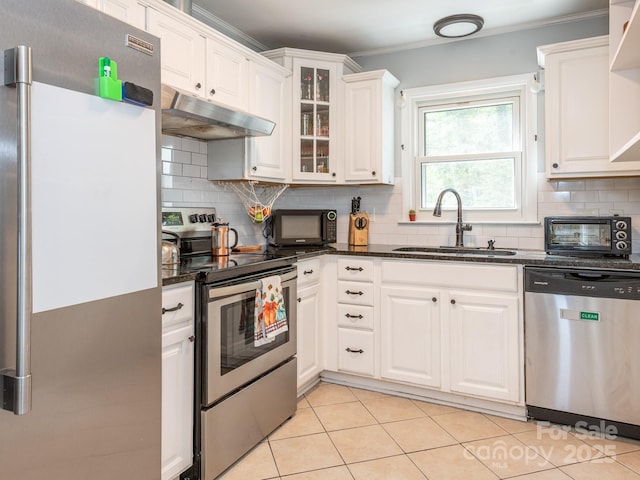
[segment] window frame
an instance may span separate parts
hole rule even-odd
[[[403,212],[413,209],[417,211],[417,222],[428,224],[450,223],[455,220],[455,208],[443,208],[447,212],[440,218],[433,216],[430,210],[421,208],[421,166],[425,158],[435,159],[439,157],[421,157],[422,132],[420,132],[420,109],[426,106],[447,105],[454,107],[462,102],[485,102],[490,99],[519,98],[519,125],[514,125],[519,131],[520,150],[514,152],[521,155],[520,162],[516,161],[516,176],[520,168],[520,178],[516,178],[516,209],[465,209],[463,204],[464,221],[472,223],[503,224],[524,223],[528,224],[537,223],[537,137],[537,96],[529,87],[534,73],[494,78],[473,81],[408,89],[404,90],[404,106],[401,116],[402,168],[403,174]],[[480,158],[484,154],[455,156],[461,160],[468,158]],[[514,143],[514,149],[518,146],[517,139]]]

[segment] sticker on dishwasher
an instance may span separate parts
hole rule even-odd
[[[599,312],[587,311],[580,311],[564,309],[560,309],[560,317],[564,319],[571,320],[578,320],[593,321],[600,322],[600,316]]]

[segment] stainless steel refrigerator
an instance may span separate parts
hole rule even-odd
[[[161,457],[161,285],[159,268],[160,236],[159,222],[160,56],[159,39],[72,0],[0,0],[0,245],[0,478],[66,480],[160,479]],[[126,97],[144,105],[98,97],[101,76],[111,76],[133,88]],[[99,58],[110,58],[111,71],[99,70]],[[146,106],[149,91],[153,93],[152,106]]]

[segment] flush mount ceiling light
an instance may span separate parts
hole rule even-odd
[[[436,35],[447,38],[458,38],[468,36],[478,32],[483,27],[484,21],[482,17],[472,14],[458,14],[445,17],[435,22],[433,28]]]

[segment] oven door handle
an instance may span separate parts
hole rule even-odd
[[[208,293],[209,299],[212,299],[227,296],[258,289],[262,287],[262,283],[261,278],[265,278],[274,275],[278,275],[277,271],[273,272],[267,272],[262,277],[252,281],[245,283],[223,286],[211,286]],[[279,275],[283,286],[287,282],[291,281],[297,278],[297,272],[295,269]]]

